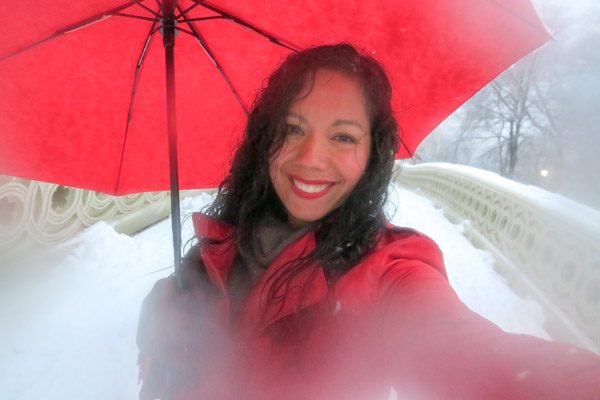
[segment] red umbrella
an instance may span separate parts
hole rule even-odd
[[[254,0],[127,0],[23,0],[0,2],[0,173],[121,195],[140,191],[172,190],[198,188],[214,187],[225,174],[233,148],[239,140],[245,117],[244,110],[269,72],[291,51],[318,44],[347,41],[372,54],[386,67],[396,94],[393,101],[405,145],[398,157],[406,157],[437,124],[500,72],[549,38],[528,0],[426,0],[294,1]],[[174,222],[179,223],[178,204],[174,201]],[[169,177],[169,153],[173,168]]]

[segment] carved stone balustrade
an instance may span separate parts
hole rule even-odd
[[[144,193],[124,196],[114,196],[52,184],[15,178],[0,176],[0,261],[16,257],[23,253],[65,241],[83,228],[101,220],[111,223],[118,232],[130,234],[136,232],[168,216],[170,212],[169,192]]]
[[[600,352],[600,212],[596,210],[538,188],[521,184],[475,168],[443,163],[425,163],[418,165],[400,164],[395,176],[396,182],[416,190],[430,198],[455,222],[464,222],[465,232],[471,241],[494,255],[499,272],[507,278],[511,286],[521,295],[534,297],[543,307],[547,318],[547,330],[554,338]]]

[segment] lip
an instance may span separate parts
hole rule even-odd
[[[310,200],[319,198],[327,194],[331,189],[336,182],[321,180],[310,180],[304,179],[294,175],[289,175],[289,179],[292,191],[298,196],[304,199]],[[301,182],[308,185],[329,185],[321,191],[313,193],[306,192],[297,187],[294,183],[294,180]]]

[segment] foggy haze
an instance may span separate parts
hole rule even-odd
[[[517,63],[479,93],[439,126],[417,150],[416,158],[426,161],[444,161],[475,166],[496,172],[518,181],[535,185],[566,196],[600,210],[600,184],[596,176],[600,168],[598,153],[600,146],[600,25],[600,3],[592,0],[536,0],[534,4],[553,39],[535,52]],[[506,167],[508,139],[503,129],[506,121],[491,120],[481,109],[497,108],[498,100],[494,97],[500,90],[510,93],[524,89],[511,87],[524,74],[531,79],[531,85],[525,89],[528,93],[528,115],[519,134],[514,172]]]

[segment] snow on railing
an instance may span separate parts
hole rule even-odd
[[[111,196],[95,192],[35,181],[0,176],[0,261],[10,259],[25,252],[63,242],[85,227],[102,220],[111,223],[118,232],[130,234],[138,231],[168,216],[170,211],[169,192],[144,193],[124,196]]]
[[[544,308],[547,319],[547,329],[555,339],[566,341],[600,353],[600,212],[560,196],[533,186],[518,183],[489,172],[470,167],[441,163],[425,163],[418,165],[399,164],[394,178],[398,183],[415,189],[433,200],[453,222],[464,222],[465,232],[476,245],[490,251],[494,254],[499,270],[508,280],[510,285],[521,295],[534,297]]]

